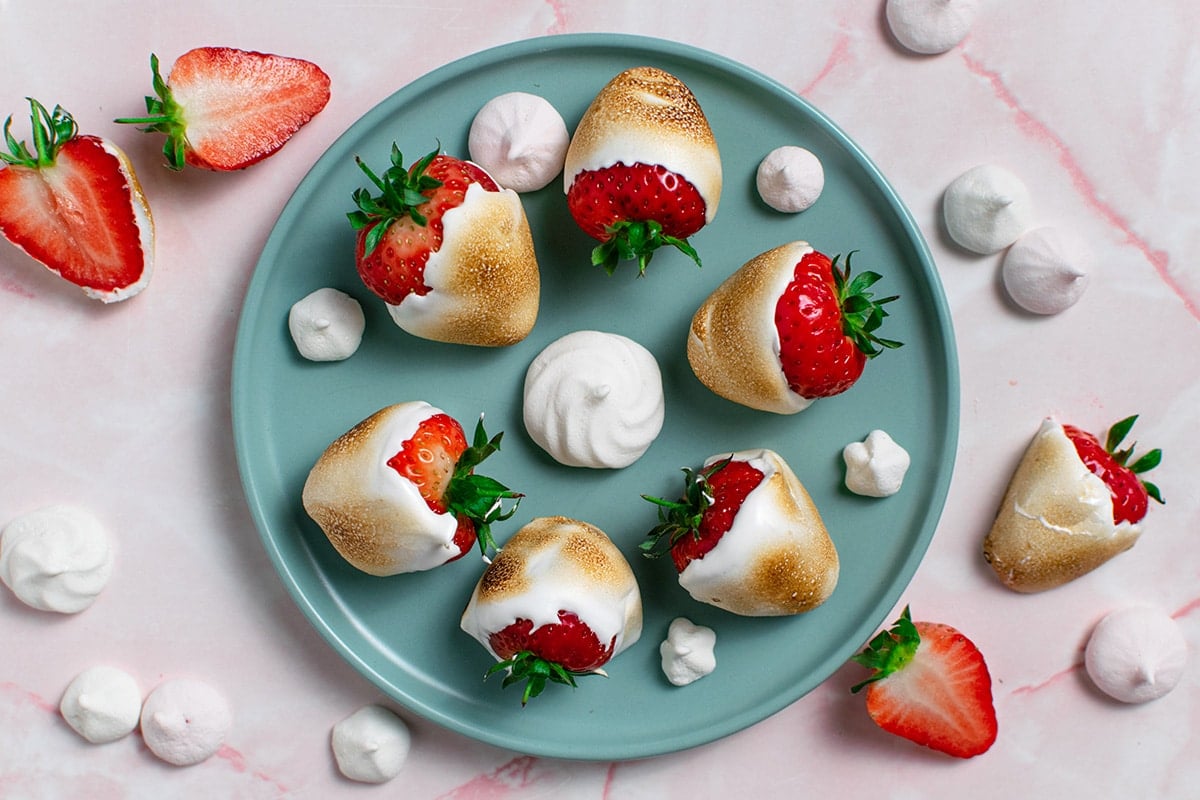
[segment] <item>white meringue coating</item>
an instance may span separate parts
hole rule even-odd
[[[851,491],[860,495],[872,497],[888,497],[898,492],[911,462],[909,454],[884,431],[877,429],[870,432],[864,441],[850,443],[843,448],[843,457],[846,467],[845,485]]]
[[[492,98],[476,113],[469,131],[468,148],[471,159],[490,173],[501,186],[519,192],[535,191],[546,186],[562,171],[570,137],[563,118],[550,102],[540,96],[524,92],[510,92]]]
[[[809,150],[796,146],[786,145],[774,149],[763,158],[756,171],[756,186],[762,200],[773,209],[787,213],[796,213],[811,207],[819,197],[824,187],[824,170],[819,158]]]
[[[680,617],[673,620],[668,629],[668,636],[660,645],[661,667],[671,685],[685,686],[713,672],[716,666],[714,650],[717,634],[710,628],[693,624],[688,618]]]
[[[112,742],[125,737],[137,727],[142,706],[142,695],[137,683],[131,675],[115,667],[98,665],[81,672],[69,684],[60,702],[60,711],[67,724],[87,741],[97,744]]]
[[[963,173],[950,184],[943,197],[943,213],[948,234],[956,243],[973,252],[984,255],[996,253],[1011,245],[1031,227],[1033,217],[1031,197],[1026,186],[1013,172],[997,165],[981,164]]]
[[[331,745],[339,771],[349,779],[366,783],[379,784],[389,781],[400,773],[407,759],[411,746],[411,733],[402,719],[392,711],[380,705],[371,704],[363,707],[337,723],[331,732]]]
[[[113,567],[113,547],[109,536],[97,518],[84,509],[66,505],[54,505],[25,514],[9,522],[0,534],[0,579],[23,602],[37,609],[67,614],[79,612],[89,607],[107,584]]]
[[[1173,690],[1181,679],[1188,659],[1188,645],[1177,622],[1162,610],[1148,606],[1135,606],[1112,612],[1102,619],[1093,630],[1085,651],[1085,668],[1097,687],[1113,698],[1126,703],[1143,703],[1159,698]]]
[[[969,33],[978,11],[979,0],[888,0],[885,11],[886,18],[892,34],[903,47],[915,53],[928,55],[944,53],[961,43]]]
[[[165,762],[178,766],[189,766],[205,761],[220,749],[232,725],[232,715],[226,699],[214,688],[205,682],[191,678],[173,678],[165,681],[155,688],[146,699],[142,709],[140,720],[143,739],[153,754]]]
[[[563,465],[596,468],[624,468],[642,456],[661,431],[666,410],[660,370],[652,354],[635,341],[617,334],[587,330],[570,333],[551,343],[533,361],[527,371],[524,386],[524,422],[529,435],[542,448]]]
[[[1026,310],[1038,314],[1048,315],[1060,313],[1075,304],[1086,290],[1089,280],[1086,265],[1090,259],[1087,246],[1083,240],[1057,228],[1043,227],[1026,232],[1013,244],[1005,255],[1002,266],[1002,277],[1006,290],[1014,302]]]
[[[319,362],[344,360],[354,354],[361,343],[365,327],[365,317],[360,304],[356,299],[336,289],[326,287],[314,291],[295,303],[289,311],[288,320],[289,331],[300,355],[309,360]]]

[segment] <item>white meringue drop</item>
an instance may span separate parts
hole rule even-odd
[[[68,686],[60,702],[60,712],[70,727],[89,742],[99,744],[115,741],[126,736],[137,727],[142,706],[142,694],[135,679],[124,671],[111,666],[99,665],[78,674]]]
[[[67,614],[80,612],[90,606],[109,581],[113,564],[112,542],[101,524],[88,510],[66,505],[54,505],[25,514],[10,521],[0,534],[0,581],[7,585],[21,601],[37,609]]]
[[[232,725],[232,716],[227,701],[216,689],[202,681],[190,678],[176,678],[165,681],[155,688],[146,699],[141,712],[140,722],[143,739],[153,754],[167,763],[179,766],[190,766],[206,760],[219,750]]]
[[[1031,199],[1026,185],[1012,172],[998,165],[984,164],[968,170],[953,181],[946,190],[943,199],[943,210],[947,231],[952,239],[966,249],[984,255],[996,253],[1009,246],[1031,227],[1033,215]]]
[[[1086,268],[1090,255],[1084,241],[1057,228],[1043,227],[1025,233],[1011,247],[1005,255],[1002,266],[1002,276],[1005,287],[1013,301],[1030,312],[1047,315],[1060,313],[1077,302],[1087,288],[1089,277]]]
[[[389,709],[378,705],[366,705],[337,723],[332,730],[331,745],[339,771],[347,778],[361,782],[377,784],[389,781],[400,773],[407,759],[411,744],[411,733],[402,719]]]
[[[846,467],[845,486],[856,494],[873,497],[885,497],[898,493],[911,461],[908,452],[893,440],[885,431],[877,429],[870,432],[864,441],[850,443],[843,448],[843,457]]]
[[[797,146],[785,145],[772,150],[760,163],[756,172],[756,187],[764,202],[776,210],[787,213],[796,213],[811,207],[819,197],[824,187],[824,170],[819,158],[809,150]]]
[[[1112,612],[1102,619],[1093,630],[1085,651],[1085,667],[1093,682],[1109,696],[1126,703],[1141,703],[1156,699],[1170,692],[1179,683],[1188,659],[1188,645],[1177,622],[1162,610],[1147,606],[1135,606]]]
[[[672,621],[669,627],[667,639],[660,644],[661,667],[669,682],[677,687],[687,685],[713,672],[716,666],[714,651],[717,634],[710,628],[693,624],[688,618],[678,617]]]
[[[300,355],[311,361],[338,361],[347,359],[356,352],[361,342],[365,328],[365,317],[360,304],[356,299],[338,290],[326,287],[316,290],[295,303],[290,309],[288,319],[289,331]]]
[[[503,187],[519,192],[530,192],[545,187],[562,171],[570,138],[564,120],[557,110],[544,97],[524,92],[510,92],[490,99],[476,114],[468,133],[468,148],[471,160],[483,167]]]
[[[897,41],[904,47],[913,52],[926,55],[943,53],[957,46],[969,33],[978,11],[979,0],[888,0],[885,11],[889,27]]]

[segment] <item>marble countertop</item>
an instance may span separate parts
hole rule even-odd
[[[158,268],[144,295],[110,308],[88,300],[6,243],[0,245],[0,523],[41,506],[70,500],[96,512],[118,541],[114,578],[92,608],[71,617],[34,611],[0,590],[0,796],[7,798],[324,798],[395,794],[418,798],[592,798],[756,796],[923,797],[1192,797],[1200,777],[1200,672],[1192,664],[1174,693],[1148,704],[1126,707],[1095,690],[1081,664],[1090,629],[1110,610],[1149,603],[1176,617],[1194,653],[1200,644],[1200,561],[1194,544],[1200,501],[1186,486],[1200,471],[1195,419],[1200,402],[1200,274],[1187,260],[1200,243],[1193,188],[1200,182],[1200,7],[1187,1],[1071,3],[984,0],[969,38],[942,56],[912,56],[890,39],[879,0],[748,3],[754,13],[716,2],[589,3],[566,0],[418,4],[391,2],[71,2],[49,14],[34,0],[0,0],[0,110],[23,135],[27,95],[71,109],[85,131],[105,134],[131,153],[157,220]],[[838,123],[879,165],[919,223],[936,261],[954,319],[961,372],[961,433],[948,501],[928,553],[900,602],[965,631],[985,653],[992,675],[1001,735],[989,753],[966,762],[946,758],[877,730],[847,688],[862,670],[848,665],[798,702],[746,730],[692,750],[628,763],[571,762],[531,757],[462,738],[394,705],[336,654],[305,620],[271,567],[241,492],[231,431],[229,373],[239,311],[254,264],[278,213],[307,169],[349,124],[407,82],[465,55],[528,37],[579,32],[637,33],[681,41],[742,62],[793,89]],[[1156,475],[1168,504],[1152,509],[1137,547],[1085,578],[1034,598],[1005,590],[981,561],[980,546],[1015,463],[1045,415],[1098,431],[1130,413],[1139,413],[1138,439],[1166,451]],[[154,169],[157,141],[110,122],[148,89],[147,52],[172,56],[208,43],[307,57],[331,74],[334,94],[327,108],[270,160],[235,176]],[[1039,224],[1070,229],[1092,246],[1091,284],[1079,303],[1059,316],[1034,317],[1010,303],[999,279],[1001,256],[974,256],[950,242],[940,222],[941,193],[957,175],[980,162],[1005,165],[1027,182]],[[58,714],[59,697],[75,673],[102,661],[124,667],[147,689],[173,675],[200,675],[230,698],[236,722],[222,750],[200,765],[178,769],[153,758],[136,733],[111,745],[89,745]],[[376,789],[342,779],[329,752],[330,727],[372,701],[397,709],[413,730],[413,749],[400,777]]]

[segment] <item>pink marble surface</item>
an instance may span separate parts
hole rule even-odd
[[[1191,665],[1175,692],[1147,706],[1120,706],[1094,690],[1080,664],[1088,632],[1105,612],[1136,603],[1154,604],[1176,616],[1194,652],[1200,644],[1200,563],[1195,544],[1200,502],[1188,485],[1200,472],[1195,420],[1200,384],[1194,353],[1200,329],[1200,273],[1189,262],[1200,246],[1193,191],[1200,179],[1200,8],[1190,1],[1067,3],[985,0],[969,39],[944,56],[907,56],[888,38],[880,0],[763,2],[754,14],[715,2],[462,2],[444,5],[391,2],[67,2],[0,0],[0,115],[24,120],[26,95],[70,108],[85,130],[110,136],[133,156],[158,222],[158,269],[144,295],[114,308],[92,303],[8,245],[0,245],[0,521],[63,499],[94,509],[118,540],[117,567],[108,589],[87,612],[66,617],[33,611],[0,590],[0,798],[321,798],[399,794],[416,798],[824,796],[921,797],[1194,797],[1200,777],[1200,671]],[[378,790],[341,779],[329,751],[329,728],[365,702],[388,702],[309,627],[272,571],[241,495],[230,430],[229,377],[237,317],[254,262],[281,207],[308,167],[351,122],[403,84],[462,55],[535,35],[596,31],[640,33],[681,40],[741,61],[795,89],[838,122],[877,161],[919,221],[939,267],[956,325],[962,373],[962,428],[955,476],[937,535],[902,602],[965,631],[984,650],[992,671],[1001,736],[990,752],[966,763],[945,758],[878,731],[846,689],[862,672],[848,665],[803,699],[753,728],[691,751],[630,763],[575,763],[531,758],[464,739],[402,711],[414,732],[414,749],[400,778]],[[1137,411],[1139,439],[1167,450],[1157,476],[1169,503],[1153,509],[1140,544],[1094,574],[1042,596],[1021,596],[1000,587],[980,558],[980,545],[1012,468],[1043,415],[1054,414],[1095,430]],[[147,89],[147,53],[173,56],[206,43],[306,56],[333,76],[333,98],[325,111],[272,159],[239,175],[157,170],[156,140],[110,123]],[[998,281],[999,256],[975,257],[950,244],[939,226],[940,193],[959,172],[984,161],[1008,166],[1030,185],[1039,225],[1058,225],[1086,237],[1095,248],[1091,287],[1077,306],[1054,318],[1032,318],[1009,304]],[[72,676],[99,662],[124,667],[148,691],[164,677],[195,675],[222,689],[235,709],[235,725],[222,751],[198,767],[174,768],[153,758],[136,733],[114,744],[91,746],[68,728],[56,708]]]

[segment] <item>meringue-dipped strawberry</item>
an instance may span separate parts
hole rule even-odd
[[[685,469],[685,487],[679,501],[644,496],[659,507],[659,522],[641,546],[647,558],[670,552],[681,585],[695,599],[744,616],[777,616],[798,614],[814,609],[831,596],[840,574],[838,553],[810,496],[786,462],[776,452],[762,448],[708,458],[700,470]]]
[[[912,621],[907,606],[891,629],[879,632],[852,660],[872,670],[872,675],[850,689],[856,693],[865,688],[868,713],[876,724],[886,731],[955,757],[968,758],[985,753],[996,740],[998,727],[992,695],[991,676],[981,652],[966,636],[947,624]]]
[[[679,78],[656,67],[632,67],[613,78],[596,96],[578,124],[569,145],[564,168],[564,182],[569,212],[584,232],[601,242],[592,252],[592,262],[612,273],[622,260],[637,260],[642,275],[657,248],[665,245],[675,247],[700,264],[700,257],[687,239],[715,217],[723,184],[720,157],[713,133],[695,95]]]
[[[540,277],[530,229],[518,193],[500,187],[485,170],[474,163],[434,151],[406,167],[400,150],[393,144],[388,170],[377,176],[360,158],[357,163],[380,193],[376,196],[363,187],[352,196],[357,209],[348,215],[356,236],[356,265],[364,284],[385,302],[395,323],[410,334],[437,341],[482,346],[507,346],[526,338],[535,323],[540,299]]]
[[[186,52],[176,60],[167,79],[161,77],[157,55],[150,55],[154,96],[145,96],[146,116],[116,119],[120,123],[144,125],[143,130],[167,135],[163,153],[170,169],[182,170],[185,165],[216,171],[241,170],[277,152],[295,133],[325,107],[330,97],[330,77],[316,65],[306,60],[226,47],[201,47]]]
[[[631,568],[619,550],[601,530],[587,523],[565,517],[540,517],[523,526],[504,545],[478,581],[461,618],[461,629],[480,642],[497,661],[485,675],[507,672],[503,686],[523,683],[522,706],[553,682],[574,687],[578,677],[604,673],[602,668],[615,656],[636,642],[642,631],[642,605],[640,592]]]
[[[851,275],[850,256],[830,258],[801,240],[766,251],[747,262],[713,291],[693,316],[687,346],[688,360],[698,379],[719,396],[752,408],[782,414],[796,413],[808,407],[814,399],[846,392],[861,376],[868,360],[902,343],[878,336],[878,331],[888,313],[884,306],[897,297],[876,299],[870,289],[882,276],[869,271]]]
[[[474,472],[476,466],[499,449],[502,433],[488,439],[481,417],[469,446],[462,426],[448,414],[423,401],[409,401],[381,409],[333,441],[320,456],[304,484],[302,500],[306,512],[320,526],[336,550],[356,568],[376,576],[427,570],[461,557],[477,543],[485,556],[494,546],[489,525],[512,516],[521,496],[493,479]],[[505,510],[503,500],[515,501]]]
[[[1119,449],[1138,417],[1132,415],[1111,426],[1104,445],[1095,436],[1074,426],[1045,419],[1017,467],[983,546],[984,556],[1004,585],[1019,592],[1039,592],[1062,585],[1092,571],[1135,544],[1141,533],[1140,523],[1147,514],[1150,500],[1164,502],[1158,487],[1140,477],[1161,462],[1161,450],[1155,449],[1135,458],[1133,447]]]
[[[107,303],[126,299],[139,293],[150,281],[154,257],[154,225],[150,209],[128,157],[114,143],[97,136],[79,134],[76,122],[69,113],[57,105],[52,112],[30,98],[33,149],[11,133],[11,116],[4,123],[4,136],[10,152],[0,151],[0,231],[8,240],[51,271],[81,288],[88,296]]]

